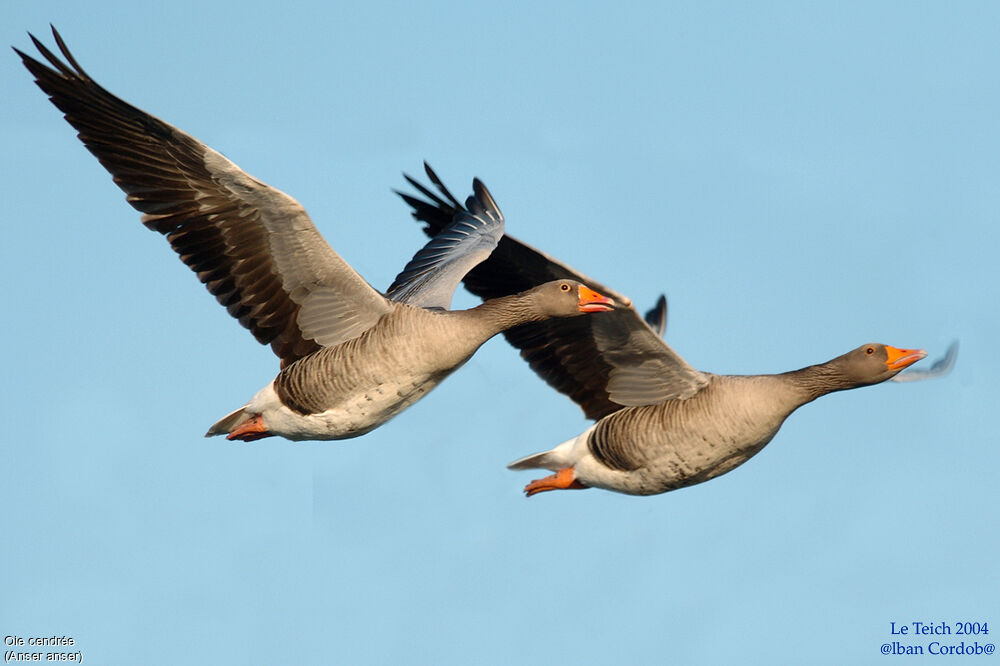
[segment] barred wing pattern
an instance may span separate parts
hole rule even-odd
[[[436,233],[428,243],[404,268],[387,291],[387,296],[392,300],[422,307],[448,309],[455,291],[461,279],[470,269],[483,261],[493,252],[504,232],[504,218],[492,196],[479,180],[475,179],[473,183],[474,195],[466,200],[466,210],[457,211],[449,224]]]
[[[638,313],[628,298],[538,250],[505,234],[491,255],[461,280],[470,292],[484,299],[516,293],[553,279],[571,278],[585,283],[616,300],[616,310],[583,318],[558,319],[518,326],[503,333],[508,341],[519,350],[532,369],[550,385],[579,404],[588,418],[599,419],[628,405],[646,404],[690,396],[706,383],[706,377],[686,363],[657,336],[665,324],[665,302],[651,310],[650,317],[659,330],[655,330]],[[437,193],[408,175],[404,177],[424,198],[397,192],[411,208],[413,217],[424,224],[424,233],[433,236],[465,209],[425,162],[425,170]]]
[[[54,27],[52,33],[64,60],[60,59],[32,35],[31,39],[50,67],[14,48],[43,91],[78,132],[78,137],[106,168],[147,227],[164,235],[182,260],[225,308],[263,344],[270,344],[284,366],[319,349],[355,337],[391,308],[391,304],[360,277],[323,239],[300,204],[287,195],[255,179],[220,154],[179,129],[127,103],[102,88],[81,68]]]

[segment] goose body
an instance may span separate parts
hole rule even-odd
[[[571,445],[546,461],[548,469],[573,468],[577,480],[589,487],[598,487],[641,495],[656,494],[710,480],[741,465],[758,452],[773,438],[794,407],[795,400],[782,400],[767,404],[752,397],[776,389],[775,393],[765,393],[775,397],[785,393],[780,385],[765,377],[713,376],[705,387],[686,401],[674,400],[652,405],[626,408],[610,414],[573,440]]]
[[[572,469],[572,479],[586,487],[596,487],[636,495],[653,495],[708,481],[743,464],[770,442],[789,415],[801,406],[826,393],[866,385],[841,376],[827,374],[825,382],[813,386],[801,379],[829,367],[823,364],[792,373],[747,376],[704,374],[707,382],[689,398],[668,400],[648,405],[624,407],[605,416],[579,436],[548,451],[523,458],[510,464],[509,469],[545,468],[554,471]],[[904,364],[891,371],[884,359],[872,363],[871,377],[883,381],[926,355],[922,350],[899,350],[884,345],[868,344],[850,352],[860,357],[867,351],[906,360]],[[529,483],[528,494],[557,489],[551,478]]]
[[[586,277],[561,262],[509,236],[502,237],[495,254],[464,276],[463,283],[472,293],[488,299],[502,295],[510,283],[525,287],[542,280],[559,277],[583,280],[613,297],[618,304],[614,311],[575,321],[553,320],[514,328],[504,334],[543,380],[578,403],[595,424],[576,437],[548,450],[512,462],[509,469],[549,469],[556,474],[532,482],[524,489],[529,496],[547,490],[596,487],[634,495],[656,494],[707,481],[740,466],[770,442],[789,415],[801,406],[827,393],[875,384],[895,377],[901,370],[927,356],[925,352],[869,343],[827,362],[783,374],[743,376],[719,375],[695,370],[660,338],[667,322],[664,298],[643,319],[625,296]],[[451,215],[462,207],[432,171],[425,167],[436,192],[407,177],[425,198],[401,194],[430,235]],[[953,360],[954,348],[949,350],[947,368]]]
[[[344,439],[368,433],[414,403],[459,367],[490,337],[511,326],[553,317],[572,317],[611,309],[614,302],[572,279],[554,281],[497,299],[467,311],[447,310],[461,276],[491,253],[503,235],[503,217],[488,191],[477,181],[466,205],[412,258],[384,295],[374,289],[328,245],[298,201],[247,174],[225,157],[179,129],[131,105],[103,89],[81,68],[53,27],[53,36],[63,57],[59,58],[32,35],[31,39],[47,65],[15,49],[38,84],[125,193],[128,203],[141,212],[143,225],[164,235],[178,254],[223,306],[263,344],[270,344],[281,363],[280,374],[249,401],[214,424],[207,434],[248,441],[277,434],[290,439]]]
[[[246,405],[223,418],[208,431],[207,436],[232,433],[242,424],[259,417],[268,430],[258,436],[277,434],[291,440],[325,440],[344,439],[363,435],[405,410],[465,363],[483,343],[506,327],[541,316],[537,301],[546,294],[564,293],[559,286],[569,286],[571,295],[566,301],[567,317],[581,307],[607,307],[607,300],[574,281],[566,281],[506,298],[494,299],[469,311],[432,310],[398,303],[370,329],[336,346],[325,347],[283,368],[276,378],[256,394]],[[254,429],[236,433],[240,439],[257,439]],[[585,296],[575,295],[582,289]]]

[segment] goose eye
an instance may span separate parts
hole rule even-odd
[[[867,347],[866,350],[865,349],[866,354],[870,355],[874,353],[874,351],[875,351],[873,347]]]
[[[570,290],[570,285],[566,283],[562,283],[560,286],[561,291],[566,292]]]

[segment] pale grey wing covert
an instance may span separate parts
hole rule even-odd
[[[624,406],[638,406],[655,404],[672,399],[684,399],[693,395],[709,381],[705,374],[693,368],[668,346],[646,322],[636,317],[623,316],[619,317],[602,316],[593,318],[592,327],[593,341],[603,360],[611,366],[605,386],[611,401]]]

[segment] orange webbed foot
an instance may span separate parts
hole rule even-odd
[[[227,440],[231,440],[253,441],[272,436],[267,429],[260,414],[256,414],[235,427],[227,436]]]
[[[575,473],[573,467],[559,469],[555,474],[531,482],[523,489],[527,497],[542,492],[563,489],[584,489],[589,488],[575,479]]]

